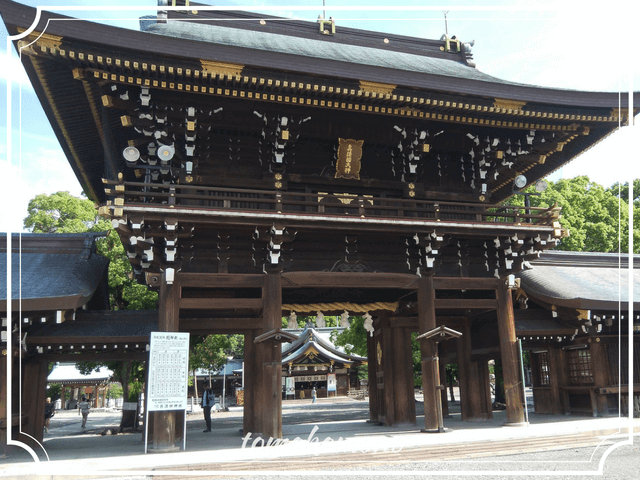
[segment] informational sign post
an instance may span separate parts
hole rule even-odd
[[[332,373],[327,375],[327,392],[334,392],[334,396],[337,389],[337,385],[336,374]]]
[[[149,358],[147,386],[147,407],[145,413],[147,418],[145,424],[145,453],[147,453],[148,421],[148,412],[159,411],[171,411],[182,410],[184,414],[184,423],[183,450],[186,450],[186,419],[189,349],[189,333],[167,332],[151,332]]]

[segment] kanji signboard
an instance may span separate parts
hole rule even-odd
[[[148,389],[148,411],[182,410],[187,408],[187,394],[189,346],[189,333],[165,332],[151,332]]]

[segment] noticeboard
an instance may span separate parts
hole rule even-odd
[[[151,332],[148,384],[148,411],[158,411],[183,410],[187,408],[188,360],[189,356],[189,333],[165,332]]]
[[[327,375],[327,391],[330,392],[336,392],[336,388],[337,384],[336,379],[336,373],[332,373]]]

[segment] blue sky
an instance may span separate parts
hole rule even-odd
[[[338,32],[342,26],[434,39],[440,38],[445,30],[443,11],[448,11],[448,32],[464,41],[476,40],[473,53],[478,70],[503,79],[534,85],[593,91],[628,92],[630,77],[636,91],[640,91],[640,57],[637,52],[639,36],[633,23],[632,2],[516,1],[480,2],[369,1],[363,2],[326,0],[326,14],[336,19]],[[3,186],[0,190],[0,231],[21,231],[29,199],[40,193],[52,193],[63,189],[79,196],[80,188],[53,133],[12,47],[7,55],[7,34],[3,24],[0,29],[0,164],[4,165]],[[551,176],[552,180],[584,175],[605,186],[640,177],[640,162],[633,147],[638,145],[634,127],[615,133]],[[201,1],[219,6],[242,6],[259,12],[314,21],[323,10],[322,1]],[[138,16],[154,13],[148,10],[119,10],[95,10],[57,11],[69,16],[138,29]],[[22,0],[26,4],[37,6],[112,7],[138,5],[154,8],[157,0],[117,1],[103,2],[82,0],[38,1]],[[7,150],[7,76],[12,81],[12,152],[10,165],[6,160]],[[640,106],[640,96],[634,103]]]

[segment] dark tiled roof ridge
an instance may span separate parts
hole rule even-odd
[[[420,55],[413,52],[403,52],[380,49],[369,46],[325,42],[318,39],[299,37],[285,37],[276,33],[240,29],[224,26],[175,21],[166,23],[151,24],[146,32],[163,36],[265,52],[334,61],[349,64],[355,64],[436,75],[447,77],[462,78],[490,83],[529,86],[524,84],[506,81],[483,73],[461,61],[460,57],[448,58]]]
[[[570,265],[576,267],[596,267],[619,268],[627,269],[629,257],[628,253],[583,252],[577,251],[572,251],[550,250],[541,254],[540,258],[531,262],[534,267],[537,265]],[[640,268],[640,254],[633,254],[634,268]]]

